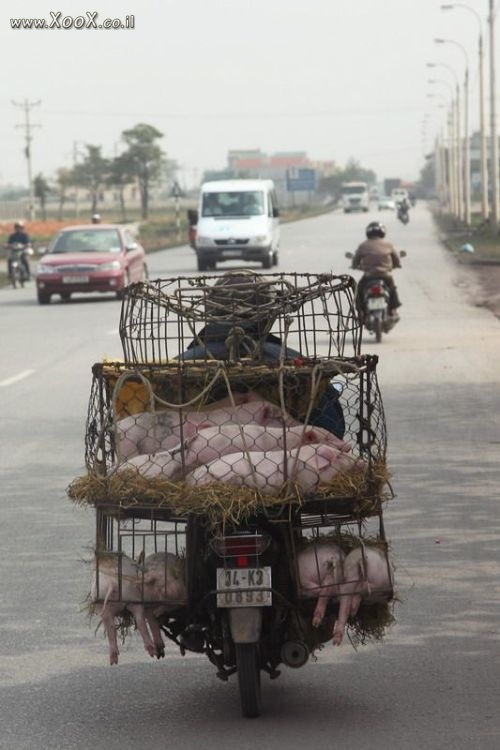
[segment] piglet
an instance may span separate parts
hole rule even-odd
[[[343,579],[343,564],[345,556],[338,544],[329,540],[322,540],[310,544],[299,553],[297,562],[301,595],[307,598],[318,598],[312,621],[313,627],[319,627],[324,617],[329,600],[334,597],[338,596]]]
[[[144,606],[140,603],[141,597],[139,582],[139,569],[137,564],[125,555],[121,555],[121,593],[119,583],[119,560],[117,554],[108,553],[98,556],[97,570],[95,568],[90,595],[91,601],[96,603],[96,613],[100,615],[109,644],[109,659],[111,665],[118,664],[119,654],[115,624],[115,619],[124,609],[128,609],[134,617],[137,627],[142,638],[146,650],[150,656],[154,656],[155,648],[148,629],[145,615]]]
[[[344,565],[344,582],[341,587],[339,614],[334,627],[333,642],[337,645],[341,644],[349,617],[355,616],[363,599],[368,602],[385,601],[392,595],[393,587],[393,579],[392,566],[382,549],[373,546],[355,547],[347,556]]]
[[[359,459],[355,459],[328,445],[322,444],[310,444],[288,451],[273,451],[265,452],[257,451],[247,454],[242,452],[230,454],[193,470],[186,477],[187,484],[197,486],[221,482],[255,489],[265,494],[277,495],[287,480],[296,488],[305,492],[311,492],[317,489],[319,485],[328,485],[339,471],[353,471],[359,468]]]
[[[262,399],[254,399],[235,405],[227,404],[225,398],[222,406],[218,406],[218,401],[202,410],[181,412],[173,410],[164,410],[153,413],[145,412],[124,418],[116,422],[115,439],[117,452],[120,462],[141,454],[153,454],[175,448],[180,441],[193,436],[203,422],[207,426],[225,425],[230,423],[242,425],[251,423],[267,426],[291,426],[300,424],[276,406]]]
[[[162,614],[187,603],[187,592],[184,581],[184,561],[172,553],[161,552],[149,555],[144,562],[144,568],[143,589],[145,605],[145,615],[152,634],[157,658],[165,656],[164,644],[157,618]]]
[[[133,457],[121,465],[122,469],[136,468],[144,477],[161,476],[168,479],[181,479],[182,475],[200,465],[207,464],[231,453],[260,451],[264,452],[292,449],[301,445],[316,443],[322,438],[322,428],[307,428],[303,425],[286,428],[251,424],[240,425],[230,424],[215,426],[203,422],[193,437],[187,440],[183,451],[180,443],[175,449],[150,455]]]

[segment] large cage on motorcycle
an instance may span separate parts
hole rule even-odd
[[[377,356],[360,354],[361,328],[354,302],[355,282],[348,276],[301,274],[259,274],[248,271],[226,286],[221,276],[181,277],[131,285],[122,304],[120,323],[123,358],[94,364],[85,435],[86,475],[73,481],[68,493],[76,504],[96,507],[96,551],[137,558],[153,553],[169,553],[185,561],[185,576],[190,607],[199,606],[207,591],[205,559],[189,551],[205,549],[208,537],[215,538],[251,519],[261,518],[281,536],[289,555],[272,595],[298,602],[297,561],[301,549],[333,536],[346,552],[354,546],[379,545],[386,551],[381,509],[390,492],[386,462],[386,423],[377,377]],[[277,442],[269,449],[270,436]]]

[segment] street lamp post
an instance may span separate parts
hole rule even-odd
[[[440,147],[440,152],[438,157],[442,186],[440,194],[442,202],[447,205],[449,213],[456,216],[459,216],[458,198],[456,180],[456,169],[454,157],[454,141],[453,108],[448,118],[448,129],[449,135],[447,153],[447,161],[445,158],[444,136],[441,134]],[[453,104],[454,89],[452,85],[447,81],[439,79],[429,79],[428,83],[432,85],[438,84],[447,87],[451,94],[452,108]],[[428,94],[428,98],[436,98],[435,94]],[[445,102],[445,98],[438,95]]]
[[[479,29],[478,51],[479,59],[479,98],[480,132],[480,164],[481,186],[481,212],[483,220],[487,220],[489,213],[488,184],[487,149],[486,127],[485,106],[484,83],[484,61],[483,30],[481,18],[475,9],[466,4],[461,3],[441,4],[441,10],[451,10],[457,8],[461,8],[469,11],[476,17]]]
[[[496,121],[496,86],[495,53],[495,13],[494,0],[489,0],[490,49],[490,107],[491,129],[490,139],[491,141],[491,174],[492,196],[492,208],[491,217],[492,227],[495,233],[499,230],[499,173],[498,150],[498,141]]]
[[[463,218],[467,226],[470,226],[471,220],[471,193],[470,189],[471,185],[470,145],[469,132],[468,111],[469,89],[469,65],[467,53],[463,45],[454,40],[438,38],[434,40],[436,44],[451,44],[459,48],[465,56],[464,98],[464,142],[463,146],[464,150],[463,165],[464,211]]]
[[[454,206],[453,215],[460,219],[464,219],[465,215],[462,184],[462,157],[460,127],[460,89],[457,75],[454,69],[450,66],[444,63],[427,62],[426,66],[433,69],[438,67],[447,69],[453,76],[455,83],[455,98],[452,100],[450,114],[450,183],[454,185]]]

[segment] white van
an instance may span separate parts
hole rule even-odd
[[[247,179],[232,180],[207,182],[201,185],[195,246],[200,271],[215,269],[217,263],[229,260],[256,261],[262,263],[263,268],[268,269],[278,264],[278,254],[280,239],[279,212],[273,180]]]
[[[354,211],[359,211],[368,212],[369,208],[369,194],[367,182],[355,181],[342,183],[341,189],[342,195],[342,206],[345,213],[350,213]]]

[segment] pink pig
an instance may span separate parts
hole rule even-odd
[[[318,598],[312,621],[313,627],[318,627],[323,620],[329,600],[339,594],[341,585],[344,579],[343,564],[345,556],[339,545],[332,541],[325,539],[308,545],[298,554],[298,569],[301,594],[308,598]]]
[[[187,411],[182,414],[182,423],[179,411],[165,410],[154,413],[144,412],[117,421],[115,434],[117,454],[120,460],[125,460],[137,455],[150,454],[169,450],[177,446],[180,441],[193,436],[203,422],[207,426],[211,426],[235,423],[240,425],[253,423],[262,425],[279,426],[283,424],[290,426],[299,424],[279,408],[261,399],[254,399],[240,404],[217,407],[218,402],[206,409],[198,411]]]
[[[392,567],[384,551],[376,547],[365,547],[355,547],[347,556],[344,565],[344,582],[341,587],[340,605],[338,618],[334,626],[333,639],[334,644],[339,645],[342,641],[349,616],[355,616],[361,603],[362,598],[370,602],[385,601],[392,595],[393,587],[393,578]]]
[[[155,656],[155,648],[148,629],[145,614],[144,606],[140,603],[141,595],[139,583],[139,569],[137,564],[125,555],[121,555],[121,593],[119,583],[119,566],[118,555],[110,553],[98,557],[98,567],[94,573],[91,589],[91,601],[96,603],[96,613],[100,614],[109,645],[109,659],[111,665],[117,664],[119,654],[115,624],[115,619],[124,609],[128,609],[134,617],[146,650],[150,656]],[[97,601],[103,599],[103,604]]]
[[[359,468],[359,461],[328,445],[322,444],[311,444],[288,451],[251,452],[250,457],[241,452],[230,454],[192,471],[186,478],[187,483],[193,485],[201,485],[220,482],[249,487],[267,494],[278,494],[287,479],[296,487],[305,492],[313,492],[319,485],[328,484],[339,471],[352,471]],[[287,473],[285,477],[285,457]]]
[[[241,425],[229,424],[211,427],[208,423],[202,423],[194,437],[188,439],[183,453],[179,444],[176,449],[166,452],[160,452],[154,455],[137,456],[122,464],[122,468],[137,468],[141,475],[148,477],[163,476],[170,479],[178,479],[186,472],[202,464],[207,464],[231,453],[260,451],[265,452],[281,450],[285,447],[291,449],[306,444],[319,442],[323,437],[321,428],[307,428],[303,425],[286,428],[251,424]]]
[[[184,565],[182,560],[172,553],[160,552],[149,555],[144,562],[144,570],[143,589],[145,605],[145,615],[152,634],[157,657],[159,658],[165,656],[164,644],[157,618],[162,614],[183,605],[187,605],[187,593],[184,581]]]

